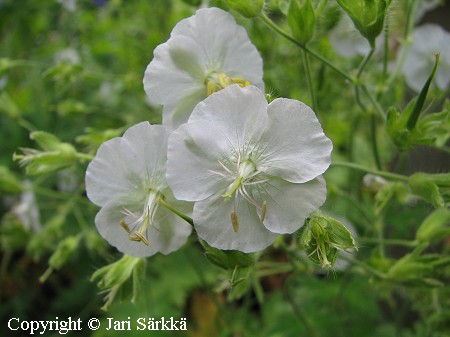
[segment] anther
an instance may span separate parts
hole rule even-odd
[[[120,222],[120,226],[129,234],[131,233],[131,231],[129,227],[124,220],[121,220]]]
[[[134,233],[136,236],[138,238],[146,245],[148,246],[149,244],[148,240],[144,237],[144,235],[139,232],[135,231]]]
[[[261,214],[260,218],[261,222],[265,222],[264,221],[266,214],[267,206],[267,202],[265,201],[263,201],[261,208]]]
[[[231,214],[231,221],[233,228],[234,232],[238,233],[239,225],[237,213],[234,211],[232,211]]]

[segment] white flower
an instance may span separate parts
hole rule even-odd
[[[151,125],[147,122],[142,122],[128,129],[122,137],[118,137],[107,141],[101,145],[95,157],[88,167],[86,174],[86,192],[90,200],[101,208],[95,219],[96,226],[102,236],[111,244],[126,254],[139,257],[149,256],[159,252],[167,254],[181,247],[186,241],[191,231],[191,226],[171,212],[159,206],[158,199],[163,198],[171,204],[174,200],[173,196],[168,188],[165,177],[165,172],[168,132],[165,127],[158,125]]]
[[[435,9],[439,6],[441,5],[441,0],[424,0],[419,3],[419,6],[416,13],[416,21],[420,21],[426,13],[426,12],[431,11]]]
[[[231,83],[240,83],[244,86],[250,83],[264,89],[263,78],[262,59],[254,45],[250,41],[244,28],[237,25],[233,17],[223,10],[216,8],[206,8],[197,10],[195,15],[181,21],[175,26],[168,41],[158,46],[154,51],[154,57],[146,69],[143,81],[145,90],[151,102],[157,104],[163,104],[163,124],[169,127],[174,128],[187,121],[194,107],[209,94],[222,88]]]
[[[25,181],[23,185],[24,191],[21,195],[19,203],[13,207],[12,211],[22,223],[25,228],[32,231],[39,232],[42,227],[40,221],[40,214],[35,195],[33,191],[31,182]]]
[[[413,42],[407,54],[403,67],[403,72],[406,82],[410,88],[418,92],[422,89],[431,72],[435,62],[435,53],[440,52],[440,61],[433,82],[441,91],[447,89],[450,83],[450,33],[439,26],[434,24],[426,24],[416,28],[413,32]]]
[[[363,56],[369,53],[370,49],[370,45],[368,41],[357,31],[349,18],[343,17],[339,22],[330,32],[329,37],[330,43],[336,53],[344,57],[351,58],[361,54]]]
[[[326,186],[321,174],[329,167],[332,142],[325,136],[313,111],[301,102],[289,99],[276,99],[268,105],[263,93],[255,86],[241,88],[237,85],[232,85],[210,96],[196,106],[188,121],[172,133],[169,139],[167,179],[177,200],[195,201],[193,218],[197,234],[212,246],[221,249],[233,249],[249,252],[261,250],[271,244],[279,233],[292,233],[302,226],[306,217],[324,203],[326,196]]]

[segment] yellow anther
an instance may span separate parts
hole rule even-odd
[[[214,93],[218,91],[217,85],[216,83],[212,81],[208,81],[207,84],[207,96],[209,96]]]
[[[121,220],[120,222],[120,226],[129,234],[131,233],[129,226],[126,224],[124,220]]]
[[[267,202],[265,201],[263,201],[261,208],[261,214],[260,218],[261,222],[263,222],[265,218],[266,214],[267,206]]]
[[[236,84],[237,84],[241,87],[246,87],[250,85],[251,83],[248,81],[242,78],[231,78],[231,81]]]
[[[238,233],[239,225],[237,213],[234,211],[232,211],[231,214],[231,221],[233,228],[234,232]]]
[[[135,231],[134,233],[137,239],[138,237],[144,244],[148,246],[149,244],[148,240],[144,237],[144,235],[139,232]],[[134,239],[133,241],[135,241]]]
[[[218,74],[217,76],[220,86],[223,88],[227,87],[229,85],[233,84],[233,83],[232,79],[225,74],[221,73],[222,74]]]

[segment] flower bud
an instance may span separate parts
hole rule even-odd
[[[375,40],[382,31],[387,10],[392,0],[337,0],[338,3],[349,16],[358,30],[369,42],[372,48],[375,46]]]
[[[231,8],[237,11],[242,15],[247,18],[252,18],[260,15],[262,10],[264,6],[264,0],[225,0],[226,4]]]
[[[36,175],[53,172],[70,166],[74,164],[76,160],[76,150],[71,144],[62,142],[54,135],[41,131],[37,131],[30,134],[30,138],[36,141],[45,151],[39,151],[34,149],[24,148],[22,150],[23,154],[14,153],[13,160],[19,160],[21,165],[27,165],[26,173],[30,175]]]
[[[356,249],[354,238],[348,229],[339,221],[331,217],[320,214],[312,216],[304,227],[300,230],[300,243],[305,247],[308,257],[314,262],[320,264],[323,268],[332,266],[336,259],[338,250],[345,251],[351,249]]]
[[[310,0],[291,0],[289,8],[289,11],[287,15],[288,23],[294,38],[301,43],[304,44],[308,43],[313,37],[315,29],[316,19],[314,9],[312,5]]]
[[[430,214],[422,223],[418,229],[416,233],[416,239],[420,241],[433,243],[432,242],[438,241],[450,236],[450,210],[446,208],[439,208]]]
[[[417,195],[421,197],[428,202],[430,202],[435,207],[444,207],[444,200],[440,193],[437,182],[434,181],[432,174],[416,173],[411,175],[408,182],[413,192]]]
[[[49,267],[45,273],[39,278],[40,282],[45,282],[46,280],[51,274],[55,268],[57,270],[61,268],[69,259],[73,255],[77,248],[80,240],[80,236],[68,236],[64,240],[60,242],[55,252],[51,256],[49,260]]]

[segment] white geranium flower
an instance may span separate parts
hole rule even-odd
[[[345,17],[344,16],[334,28],[330,31],[329,38],[331,45],[336,52],[338,54],[344,57],[351,58],[359,55],[363,56],[368,54],[370,50],[370,45],[368,41],[357,31],[349,18]]]
[[[40,214],[35,195],[30,181],[25,181],[23,185],[24,191],[20,197],[20,202],[13,207],[12,211],[22,223],[27,230],[31,230],[37,232],[41,231]]]
[[[271,244],[279,233],[292,233],[302,226],[306,217],[324,203],[326,196],[325,180],[320,176],[329,166],[332,143],[325,135],[313,111],[301,102],[289,99],[276,99],[268,105],[263,93],[255,85],[241,88],[237,85],[232,85],[207,98],[196,106],[188,121],[172,133],[169,139],[167,179],[177,200],[195,201],[193,218],[197,234],[212,246],[221,249],[233,249],[249,252],[261,250]]]
[[[242,87],[252,83],[263,90],[264,86],[262,79],[263,72],[262,65],[262,59],[254,45],[250,41],[244,28],[238,25],[230,14],[218,8],[207,8],[197,10],[196,14],[177,23],[172,32],[168,41],[158,46],[154,51],[154,57],[146,69],[143,81],[145,90],[151,103],[163,104],[163,124],[169,127],[174,128],[187,121],[191,112],[196,105],[210,94],[232,83],[239,83]]]
[[[450,83],[450,33],[446,31],[440,26],[433,24],[426,24],[416,28],[413,32],[413,42],[407,54],[403,67],[403,72],[406,82],[410,88],[418,92],[422,89],[431,72],[435,62],[435,53],[440,52],[440,61],[433,82],[441,91],[447,89]]]
[[[107,141],[101,145],[95,157],[88,167],[86,174],[86,192],[90,200],[101,208],[95,219],[96,226],[102,236],[112,245],[124,253],[132,256],[141,257],[149,256],[159,252],[167,254],[181,247],[186,241],[191,231],[191,226],[171,212],[159,206],[158,199],[162,198],[170,203],[175,200],[166,183],[165,172],[168,131],[162,125],[151,125],[147,122],[142,122],[128,129],[122,137],[118,137]]]

